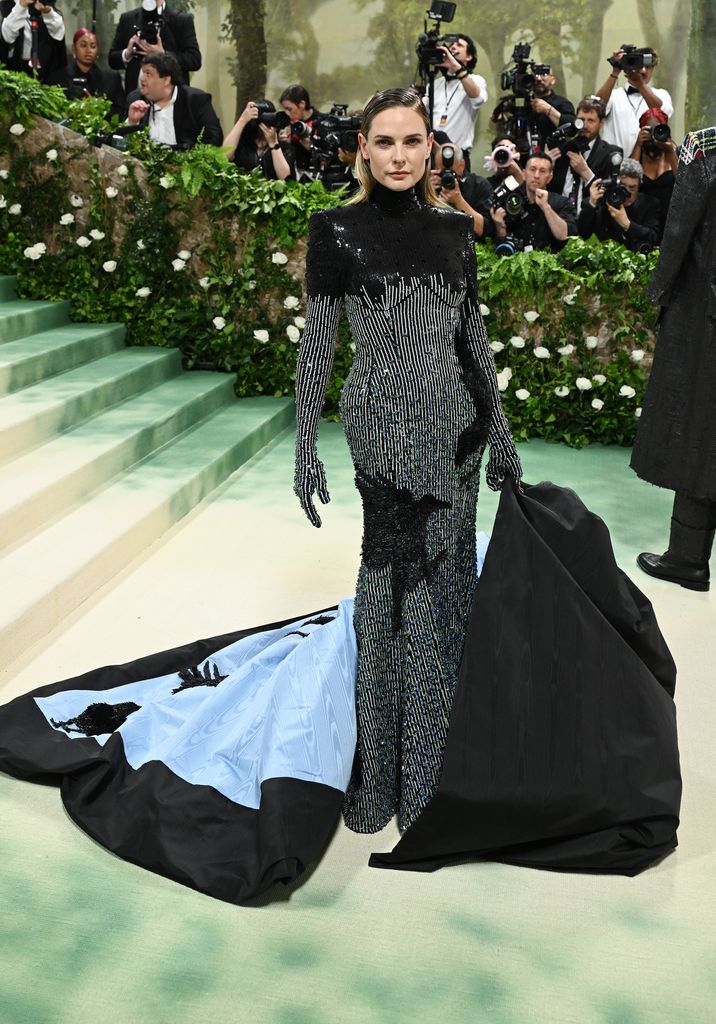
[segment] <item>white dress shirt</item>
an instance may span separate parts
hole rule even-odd
[[[481,76],[473,74],[469,76],[479,88],[479,94],[475,97],[470,97],[465,90],[461,80],[441,76],[435,79],[434,88],[433,130],[441,130],[446,132],[452,142],[464,150],[472,148],[475,131],[475,126],[479,109],[488,99],[486,80]],[[428,107],[427,94],[422,102]]]
[[[178,87],[175,86],[171,99],[165,107],[160,108],[150,103],[149,124],[149,137],[155,142],[171,146],[176,145],[176,136],[174,124],[174,106],[178,93]]]
[[[579,176],[575,176],[570,165],[567,171],[563,188],[562,195],[567,198],[570,198],[576,179],[581,183],[576,195],[576,204],[575,208],[578,215],[581,208],[586,184]],[[582,155],[587,163],[596,140],[594,138]]]
[[[619,146],[625,157],[630,157],[639,133],[639,118],[649,108],[641,93],[627,93],[627,87],[620,87],[613,90],[606,109],[607,115],[602,127],[602,137],[607,143]],[[649,87],[662,101],[662,110],[667,117],[672,118],[674,111],[672,100],[667,90]]]
[[[23,6],[16,0],[15,6],[2,22],[1,30],[3,39],[9,46],[13,47],[22,33],[22,59],[29,61],[31,56],[32,38],[29,9]],[[44,24],[51,38],[61,42],[65,37],[65,26],[62,17],[56,10],[53,9],[47,13],[41,14]]]

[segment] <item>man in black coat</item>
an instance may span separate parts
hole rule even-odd
[[[446,133],[439,130],[434,132],[431,179],[433,184],[441,199],[456,209],[471,216],[473,220],[473,230],[476,238],[481,241],[491,234],[491,223],[490,213],[493,190],[489,182],[483,177],[467,171],[464,156],[460,147],[454,144]],[[452,170],[455,178],[454,186],[449,188],[450,179],[443,180],[441,176],[445,170]],[[450,166],[445,168],[445,155]]]
[[[615,206],[605,201],[603,180],[597,177],[590,187],[588,200],[583,203],[578,220],[578,229],[581,237],[588,238],[593,234],[601,241],[611,239],[620,242],[633,252],[645,252],[658,246],[660,207],[655,199],[639,191],[643,176],[643,170],[639,161],[627,159],[621,162],[619,170],[619,182],[630,192],[620,205]]]
[[[551,134],[557,127],[567,122],[574,122],[575,112],[572,102],[567,98],[556,94],[553,89],[556,79],[548,65],[541,66],[547,69],[535,74],[534,79],[534,96],[530,104],[534,117],[532,125],[541,149],[545,148],[547,136]]]
[[[574,207],[567,199],[548,190],[553,171],[551,158],[545,154],[531,154],[527,159],[524,169],[524,181],[517,191],[523,199],[523,208],[517,215],[509,215],[503,206],[491,209],[492,235],[497,247],[509,236],[522,250],[541,249],[550,249],[555,252],[561,249],[569,236],[577,235],[577,225]]]
[[[586,199],[589,187],[595,178],[605,178],[614,171],[624,155],[620,148],[602,141],[600,134],[605,116],[605,106],[599,97],[587,96],[579,104],[575,115],[585,123],[579,134],[585,147],[582,152],[570,151],[563,153],[558,149],[547,149],[554,162],[554,174],[548,189],[570,199],[578,215]]]
[[[662,310],[654,359],[630,464],[640,478],[675,492],[668,550],[661,555],[644,552],[638,556],[637,563],[649,575],[698,591],[709,590],[709,565],[716,528],[716,289],[714,274],[716,263],[716,127],[688,134],[680,152],[680,162],[662,241],[660,256],[648,290]]]
[[[52,3],[44,4],[35,0],[2,0],[0,7],[2,22],[0,29],[0,60],[9,70],[31,74],[36,72],[40,82],[46,83],[50,73],[67,65],[67,56],[65,46],[65,26],[61,15]],[[32,68],[32,21],[36,25],[37,39],[37,69]]]
[[[118,70],[126,69],[125,80],[125,91],[128,95],[137,88],[142,57],[149,54],[158,54],[169,51],[177,57],[181,71],[181,84],[189,85],[189,72],[199,70],[203,62],[196,35],[194,20],[191,14],[170,10],[165,2],[156,4],[156,13],[159,17],[159,32],[156,44],[149,42],[136,31],[145,32],[150,18],[140,7],[121,15],[109,53],[108,60],[110,68]]]
[[[173,53],[146,55],[142,60],[139,82],[140,87],[127,97],[127,120],[129,124],[148,126],[150,138],[155,142],[180,149],[190,149],[199,141],[209,145],[222,146],[223,134],[220,123],[211,103],[211,95],[201,90],[181,84],[181,69]]]

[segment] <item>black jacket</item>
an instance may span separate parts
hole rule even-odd
[[[554,132],[555,128],[569,122],[573,122],[576,116],[574,107],[570,100],[551,92],[549,96],[540,97],[551,106],[558,110],[561,115],[557,126],[545,113],[533,114],[533,125],[539,140],[541,148],[545,147],[547,137]]]
[[[102,96],[111,101],[110,115],[116,115],[121,118],[124,114],[126,106],[124,90],[119,72],[102,69],[95,64],[85,76],[73,61],[71,65],[56,69],[48,74],[45,85],[59,85],[64,89],[70,98],[74,98],[71,91],[73,79],[80,78],[85,80],[84,89],[92,96]]]
[[[516,237],[526,246],[531,246],[535,249],[550,249],[555,252],[560,250],[566,243],[554,237],[542,209],[535,203],[526,203],[523,218],[507,218],[507,233]],[[569,236],[577,235],[577,225],[576,212],[571,202],[567,198],[548,192],[548,202],[553,211],[566,222]],[[500,241],[495,237],[496,244]]]
[[[174,54],[177,58],[184,74],[184,84],[189,85],[189,72],[198,70],[201,66],[202,59],[196,35],[193,16],[187,13],[177,12],[165,7],[162,20],[161,39],[165,50]],[[141,26],[142,9],[140,7],[121,15],[109,53],[108,60],[110,67],[121,71],[125,68],[122,55],[130,39],[135,33],[135,26]],[[125,82],[125,90],[128,94],[137,88],[139,71],[142,57],[138,55],[130,60],[126,67]]]
[[[173,112],[177,148],[190,149],[197,143],[199,135],[203,131],[202,142],[209,145],[222,146],[223,134],[220,122],[212,105],[210,94],[196,88],[182,85],[178,87],[177,96]],[[138,89],[127,96],[127,109],[135,101],[143,98]],[[149,126],[149,109],[139,123]]]
[[[56,40],[51,37],[41,17],[38,32],[38,56],[40,64],[39,81],[48,85],[48,78],[54,71],[67,65],[67,54],[64,40]],[[31,69],[22,56],[24,44],[22,33],[16,40],[14,44],[8,44],[0,34],[0,63],[4,64],[8,70],[32,74]],[[6,17],[11,12],[15,5],[14,0],[1,0],[0,5],[0,21]]]
[[[594,234],[601,241],[609,239],[620,242],[633,251],[641,251],[658,246],[660,223],[658,202],[651,197],[639,193],[633,204],[625,208],[630,224],[626,232],[615,221],[604,204],[599,202],[594,208],[587,199],[582,205],[578,220],[578,229],[581,237],[587,238]]]
[[[618,153],[622,158],[623,154],[621,148],[607,143],[598,136],[587,159],[587,164],[597,178],[605,178],[616,169],[610,159],[614,153]],[[551,192],[562,194],[567,173],[570,168],[568,157],[564,155],[555,162],[553,178],[548,187]],[[586,196],[583,196],[583,201],[586,201]],[[584,188],[584,182],[580,187]]]

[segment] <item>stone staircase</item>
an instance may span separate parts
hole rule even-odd
[[[267,398],[235,400],[231,375],[206,372],[183,372],[178,349],[126,347],[122,325],[71,324],[66,303],[17,300],[14,279],[0,276],[0,663],[4,666],[35,644],[279,433],[294,423],[292,400]]]

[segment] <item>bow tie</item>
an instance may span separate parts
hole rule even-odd
[[[626,91],[628,95],[633,94],[638,94],[639,90],[635,87],[630,85],[626,89]]]

